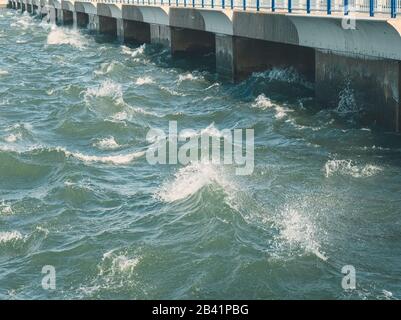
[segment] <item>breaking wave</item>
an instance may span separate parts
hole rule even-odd
[[[263,94],[260,94],[255,100],[254,104],[252,104],[252,107],[257,108],[264,110],[269,109],[274,109],[276,113],[275,115],[276,119],[281,119],[288,115],[286,114],[291,111],[290,109],[280,106],[274,103],[267,97]]]
[[[24,238],[20,232],[16,231],[12,231],[8,232],[0,232],[0,244],[13,243],[23,240]]]
[[[356,178],[365,177],[369,177],[375,175],[383,169],[374,165],[369,164],[361,166],[356,164],[351,160],[328,160],[325,165],[324,168],[325,175],[327,178],[334,175],[340,175],[351,176]]]
[[[165,182],[157,191],[155,195],[159,199],[164,202],[173,202],[185,199],[190,197],[198,192],[203,188],[209,185],[214,184],[220,186],[224,191],[227,194],[231,193],[235,188],[233,181],[229,181],[220,167],[210,163],[194,162],[178,170],[174,176],[174,180]]]
[[[84,38],[79,32],[75,30],[71,30],[57,27],[52,27],[52,28],[47,38],[47,44],[50,45],[68,45],[79,49],[83,49],[85,46],[85,40]]]

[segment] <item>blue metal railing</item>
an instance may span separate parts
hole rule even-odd
[[[396,18],[399,11],[401,11],[401,0],[230,0],[229,4],[226,0],[202,0],[198,1],[192,0],[145,0],[78,0],[86,2],[95,2],[139,4],[145,5],[148,4],[157,5],[180,6],[188,7],[187,6],[207,8],[236,9],[248,10],[249,9],[258,11],[265,10],[274,12],[303,13],[311,14],[316,13],[322,14],[324,11],[328,16],[334,13],[338,14],[349,15],[352,13],[364,13],[372,18],[377,14],[388,15],[392,18]]]

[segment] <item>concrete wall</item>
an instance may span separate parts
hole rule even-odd
[[[87,28],[89,21],[89,15],[85,13],[81,12],[76,12],[76,26],[79,28]]]
[[[191,54],[203,54],[212,52],[215,53],[215,34],[209,32],[180,28],[172,27],[170,31],[171,33],[171,50],[172,54],[180,54],[184,53]]]
[[[353,104],[353,99],[357,108],[363,107],[363,109],[358,111],[363,121],[367,124],[376,124],[394,131],[400,131],[400,99],[401,81],[400,62],[392,60],[367,59],[363,59],[355,57],[349,57],[329,52],[324,52],[316,50],[316,77],[315,81],[316,89],[316,98],[322,104],[330,108],[337,108],[342,98],[344,103]]]
[[[142,22],[123,19],[124,37],[124,42],[127,43],[150,43],[151,39],[150,34],[150,25],[147,23]]]
[[[100,33],[110,37],[115,38],[117,37],[117,23],[116,18],[112,18],[104,16],[98,16],[98,27],[97,31]]]

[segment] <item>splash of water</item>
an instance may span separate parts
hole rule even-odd
[[[369,164],[362,166],[355,165],[352,160],[328,160],[324,167],[325,176],[328,178],[334,175],[340,175],[351,176],[355,178],[365,177],[369,177],[375,175],[383,169],[374,165]]]
[[[234,189],[234,184],[228,180],[221,168],[210,163],[198,162],[194,162],[178,170],[174,176],[174,180],[165,182],[157,191],[155,195],[157,198],[164,202],[173,202],[185,199],[195,194],[208,185],[215,184],[221,187],[227,195]]]
[[[83,49],[85,46],[85,40],[84,38],[78,31],[61,28],[54,26],[53,26],[47,38],[47,44],[50,45],[68,45],[79,49]]]
[[[112,150],[120,148],[121,146],[118,144],[113,136],[109,136],[111,137],[104,138],[97,141],[92,145],[102,150]]]

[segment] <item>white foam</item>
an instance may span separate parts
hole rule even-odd
[[[159,199],[165,202],[172,202],[185,199],[195,194],[207,185],[216,184],[223,188],[226,193],[230,193],[234,188],[233,183],[227,180],[222,171],[219,167],[210,163],[194,162],[178,170],[174,177],[174,180],[165,182],[156,193],[155,196]]]
[[[85,39],[84,38],[78,31],[55,27],[52,27],[52,28],[47,38],[47,44],[50,45],[69,45],[76,48],[80,49],[84,48]]]
[[[288,115],[287,114],[287,113],[293,111],[289,109],[278,105],[273,103],[270,99],[263,94],[261,94],[255,99],[255,103],[251,105],[253,106],[251,107],[262,109],[262,110],[269,109],[274,109],[276,113],[275,112],[275,116],[277,119],[281,119]]]
[[[88,88],[85,92],[85,98],[94,97],[109,97],[119,99],[117,98],[122,98],[123,95],[122,88],[121,84],[115,82],[111,80],[107,79],[102,82],[99,86],[95,87]]]
[[[307,252],[315,254],[319,258],[325,261],[328,259],[325,254],[321,252],[320,245],[317,239],[317,230],[315,226],[309,218],[303,213],[297,209],[286,206],[284,209],[283,214],[280,218],[279,226],[280,228],[280,238],[284,240],[292,247],[299,247]]]
[[[336,174],[350,176],[357,178],[364,177],[369,177],[375,175],[383,169],[374,165],[369,164],[362,166],[355,165],[352,160],[328,160],[324,167],[325,175],[327,178]]]
[[[5,141],[9,143],[15,143],[16,141],[21,139],[22,137],[21,133],[17,133],[15,134],[11,134],[4,138]]]
[[[0,76],[4,76],[9,74],[10,73],[6,70],[4,70],[0,69]]]
[[[178,78],[178,82],[180,83],[184,81],[192,81],[200,79],[199,77],[194,75],[191,73],[187,73],[185,74],[180,74]]]
[[[24,239],[21,233],[17,231],[11,231],[9,232],[0,232],[0,244],[4,244],[6,243],[19,241]]]
[[[336,111],[338,113],[344,115],[352,113],[356,113],[360,111],[360,108],[357,106],[354,94],[354,90],[351,87],[350,81],[347,81],[347,82],[342,90],[340,91],[339,96],[339,100],[338,105]]]
[[[13,211],[11,205],[7,204],[4,200],[0,203],[0,214],[3,215],[9,215],[13,214]]]
[[[192,130],[185,130],[180,131],[179,137],[180,139],[191,138],[200,136],[204,135],[210,137],[223,137],[224,133],[217,128],[213,122],[209,126],[196,132]]]
[[[94,73],[97,75],[105,75],[111,73],[114,69],[114,68],[120,63],[116,61],[112,61],[107,63],[102,63],[100,68],[99,70],[95,70]]]
[[[120,148],[121,146],[116,142],[114,137],[112,136],[105,138],[99,140],[93,144],[96,147],[102,150],[112,150]]]
[[[154,83],[154,80],[149,76],[143,76],[145,77],[141,77],[137,78],[137,79],[135,83],[137,85],[141,85],[150,84]]]
[[[303,85],[305,87],[309,88],[313,88],[313,84],[312,84],[308,82],[293,68],[273,68],[273,69],[263,72],[258,72],[253,74],[254,77],[261,78],[268,80],[270,82],[274,81],[278,81],[290,83],[295,83]]]
[[[130,48],[126,46],[122,46],[122,53],[131,57],[135,62],[139,62],[144,59],[143,58],[144,53],[146,46],[146,44],[144,44],[136,48]]]
[[[141,157],[146,153],[144,151],[136,152],[125,154],[118,154],[116,155],[104,156],[86,155],[79,152],[70,152],[64,149],[59,149],[64,152],[67,157],[71,156],[75,158],[84,162],[94,162],[107,163],[117,165],[121,165],[128,164]]]
[[[128,257],[126,253],[120,254],[115,253],[114,250],[112,250],[105,253],[102,258],[102,264],[100,268],[100,275],[114,275],[120,273],[127,273],[129,274],[133,272],[135,268],[141,260],[140,257]]]

